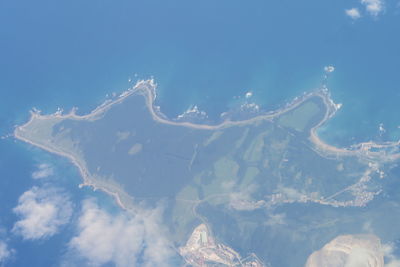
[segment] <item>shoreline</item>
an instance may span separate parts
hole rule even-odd
[[[100,190],[114,198],[118,206],[125,210],[129,210],[123,203],[119,194],[123,192],[113,192],[108,189],[104,187],[99,186],[90,181],[90,176],[87,171],[85,167],[73,156],[67,153],[60,151],[54,149],[32,141],[24,137],[14,133],[14,137],[17,139],[44,150],[62,157],[64,157],[70,160],[72,164],[73,164],[78,168],[79,172],[82,177],[83,183],[79,184],[79,188],[86,186],[91,187],[95,191]]]
[[[264,114],[260,114],[248,119],[242,120],[233,120],[227,119],[217,124],[203,124],[181,121],[174,121],[174,119],[167,118],[154,103],[156,96],[155,92],[156,86],[153,79],[138,81],[136,85],[120,94],[119,97],[113,100],[107,100],[89,113],[84,115],[76,115],[77,108],[73,108],[69,113],[63,115],[63,110],[61,109],[52,114],[42,115],[40,110],[34,108],[31,112],[31,118],[25,124],[17,126],[16,129],[21,129],[29,124],[35,119],[50,119],[54,118],[61,119],[86,120],[91,121],[98,119],[114,105],[123,102],[128,97],[136,93],[142,94],[146,100],[146,105],[154,121],[169,125],[176,126],[207,130],[217,130],[237,126],[247,125],[258,121],[271,120],[282,115],[287,112],[291,111],[304,102],[309,99],[316,96],[324,99],[329,97],[326,89],[321,89],[318,91],[309,93],[296,98],[285,106],[274,111],[270,111]],[[336,112],[337,108],[331,107],[331,111]],[[331,105],[338,106],[332,102],[331,100]],[[326,90],[326,92],[321,92],[322,90]]]
[[[128,97],[134,94],[141,94],[145,99],[146,106],[153,120],[160,123],[180,127],[185,127],[202,130],[216,130],[251,124],[261,121],[272,121],[276,118],[292,110],[313,97],[317,97],[321,98],[326,109],[324,116],[317,124],[310,129],[309,141],[313,144],[315,151],[323,156],[357,156],[361,157],[369,161],[379,159],[385,161],[392,161],[400,158],[400,153],[387,156],[385,152],[377,151],[369,151],[373,148],[382,149],[399,146],[400,142],[389,142],[382,144],[377,144],[373,142],[369,142],[357,144],[349,148],[344,148],[336,147],[324,142],[318,135],[317,130],[327,121],[334,116],[340,105],[334,103],[330,97],[328,90],[325,88],[297,97],[282,108],[244,120],[231,120],[227,119],[218,124],[213,125],[174,121],[166,117],[154,103],[156,99],[156,85],[153,79],[137,81],[136,85],[120,94],[116,99],[107,100],[89,113],[84,115],[76,115],[76,107],[66,114],[60,108],[56,113],[45,115],[41,115],[41,111],[34,109],[30,112],[32,117],[24,124],[16,127],[13,134],[14,138],[30,144],[57,155],[68,158],[78,168],[84,182],[79,187],[87,186],[92,187],[94,191],[101,190],[114,198],[119,206],[125,210],[130,210],[128,203],[124,204],[124,200],[130,200],[135,199],[116,186],[113,189],[111,184],[107,186],[99,184],[91,180],[89,173],[81,160],[71,154],[34,141],[21,135],[25,130],[34,120],[65,119],[93,121],[101,118],[113,106],[122,102]]]

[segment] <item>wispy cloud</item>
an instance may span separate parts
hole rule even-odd
[[[377,16],[383,11],[384,7],[384,1],[382,0],[361,0],[361,2],[365,7],[366,11],[371,15],[373,16]]]
[[[38,166],[38,170],[32,173],[32,178],[36,179],[40,179],[48,177],[54,174],[54,171],[52,167],[48,164],[41,164]]]
[[[365,14],[370,16],[375,17],[379,16],[385,9],[385,1],[383,0],[360,0],[360,5],[359,3],[360,8],[356,8],[356,7],[348,9],[345,10],[345,14],[354,20],[356,20],[362,17],[362,13],[366,13]],[[359,9],[362,8],[362,11]]]
[[[355,20],[360,18],[361,17],[360,10],[359,12],[358,8],[353,8],[349,9],[346,9],[345,11],[346,15]]]
[[[251,195],[256,189],[255,185],[251,185],[246,187],[247,188],[241,191],[235,192],[234,192],[229,195],[229,203],[228,203],[230,208],[241,211],[249,211],[257,209],[264,207],[266,203],[265,202],[264,200],[260,200],[256,201]]]
[[[0,266],[4,266],[3,265],[11,256],[13,254],[13,250],[9,249],[8,246],[5,241],[0,240]]]
[[[383,252],[386,258],[385,263],[385,267],[396,267],[400,266],[400,258],[397,257],[394,253],[394,245],[389,243],[390,244],[384,244],[382,247]]]
[[[129,266],[134,266],[140,257],[141,262],[140,266],[167,266],[170,259],[174,254],[173,249],[165,237],[161,224],[162,209],[158,208],[151,210],[142,211],[134,215],[121,214],[113,215],[103,210],[92,200],[88,200],[83,203],[82,213],[78,222],[78,233],[69,243],[70,253],[74,253],[88,261],[90,265],[99,266],[110,263],[120,267]]]
[[[58,189],[52,188],[42,188],[34,187],[27,191],[20,196],[18,204],[13,210],[21,219],[15,223],[12,232],[27,240],[35,240],[52,236],[57,233],[60,227],[65,224],[68,223],[72,214],[72,205],[67,195]]]
[[[286,214],[282,213],[278,214],[271,214],[267,217],[269,217],[266,222],[265,225],[269,226],[286,225]]]

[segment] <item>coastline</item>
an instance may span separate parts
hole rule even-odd
[[[121,199],[120,194],[127,194],[123,192],[116,192],[120,190],[117,190],[114,192],[104,186],[102,187],[90,181],[90,176],[86,169],[81,162],[72,155],[61,151],[58,151],[47,146],[41,145],[43,144],[36,143],[14,132],[14,136],[15,138],[32,145],[54,154],[64,157],[70,160],[78,169],[82,177],[83,183],[79,184],[79,188],[86,186],[91,187],[95,191],[100,190],[114,198],[118,206],[125,210],[128,210],[128,207],[126,207]]]
[[[390,142],[382,144],[377,144],[373,142],[369,142],[357,144],[349,148],[341,148],[330,145],[324,142],[318,135],[317,130],[327,121],[334,116],[340,105],[334,103],[330,97],[328,90],[325,88],[297,97],[283,108],[263,114],[255,116],[249,119],[236,121],[227,119],[216,125],[199,124],[188,122],[180,122],[167,118],[154,103],[156,99],[156,84],[153,79],[138,81],[135,86],[127,90],[121,94],[115,99],[111,100],[107,100],[89,113],[84,115],[77,115],[74,107],[68,114],[64,114],[61,109],[52,114],[46,115],[41,115],[39,110],[35,109],[31,111],[31,117],[28,122],[15,128],[14,133],[14,138],[30,144],[47,151],[69,159],[78,168],[84,182],[80,186],[88,186],[93,188],[93,190],[100,190],[112,196],[116,201],[119,206],[125,210],[131,210],[130,203],[133,198],[117,187],[107,183],[102,185],[97,181],[92,181],[90,174],[86,168],[84,162],[74,155],[40,143],[25,137],[23,133],[27,130],[25,129],[36,120],[65,120],[65,119],[93,121],[99,119],[111,108],[115,105],[122,102],[128,97],[136,93],[140,94],[144,97],[147,108],[153,120],[160,123],[175,126],[204,130],[216,130],[256,123],[260,121],[272,121],[276,118],[294,109],[306,101],[313,97],[317,97],[321,98],[326,109],[323,119],[310,129],[309,141],[313,144],[315,151],[323,156],[358,156],[368,161],[375,159],[383,160],[384,162],[396,160],[400,158],[400,153],[386,155],[385,151],[370,151],[372,148],[381,149],[398,147],[400,142]]]
[[[249,119],[235,121],[227,120],[215,125],[198,124],[187,122],[176,122],[167,118],[160,112],[159,107],[155,106],[154,102],[156,98],[156,92],[155,94],[156,85],[153,80],[139,81],[147,84],[152,88],[138,88],[135,90],[141,90],[145,95],[147,107],[152,116],[153,120],[162,123],[177,126],[207,130],[217,130],[237,126],[241,126],[254,123],[258,121],[268,120],[270,121],[294,109],[306,101],[313,97],[318,97],[322,99],[326,109],[325,115],[320,122],[310,129],[310,134],[309,139],[315,146],[318,152],[328,155],[334,154],[336,157],[339,153],[343,156],[360,156],[366,159],[375,159],[383,156],[382,153],[369,151],[374,148],[380,149],[397,146],[400,146],[400,140],[397,142],[389,142],[378,144],[372,141],[356,144],[349,148],[345,148],[336,147],[325,142],[319,137],[317,132],[319,128],[335,115],[336,111],[341,107],[341,104],[335,104],[333,100],[331,99],[327,88],[320,89],[296,98],[284,107],[267,113],[255,116]],[[393,161],[400,158],[400,153],[387,156],[385,161]]]

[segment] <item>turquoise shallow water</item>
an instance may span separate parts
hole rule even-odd
[[[0,2],[0,136],[12,132],[14,125],[23,123],[29,116],[28,111],[34,106],[49,114],[61,106],[67,110],[74,106],[78,106],[81,113],[86,113],[104,101],[106,94],[122,91],[133,85],[137,79],[154,77],[158,85],[158,103],[166,116],[175,117],[194,105],[207,112],[211,120],[217,120],[222,112],[243,101],[246,92],[253,91],[253,96],[246,101],[258,103],[264,111],[276,109],[304,92],[318,88],[324,80],[324,66],[333,65],[337,69],[329,76],[328,85],[335,101],[343,104],[343,108],[320,132],[325,140],[340,145],[369,140],[395,140],[399,138],[400,63],[399,10],[394,1],[387,1],[384,13],[377,18],[366,16],[355,22],[345,16],[343,9],[358,5],[358,1],[292,1],[284,0],[243,2],[238,0],[172,1],[151,0],[141,1],[79,1],[57,2],[44,0],[34,1],[17,0]],[[12,224],[12,209],[21,193],[29,189],[35,183],[28,178],[38,161],[30,160],[42,153],[21,144],[15,145],[11,140],[0,140],[2,162],[0,172],[2,182],[12,190],[0,194],[0,202],[5,203],[0,212],[8,215],[0,220],[0,227],[10,228]],[[66,172],[64,179],[75,176],[71,186],[76,186],[80,176]],[[378,133],[379,123],[384,125],[386,133]],[[67,231],[63,240],[56,241],[62,244],[69,236]]]
[[[35,3],[9,2],[2,3],[0,32],[3,36],[1,46],[3,63],[0,68],[0,86],[5,100],[1,106],[1,119],[10,125],[26,118],[27,111],[34,105],[50,113],[60,106],[67,108],[78,106],[84,113],[103,101],[106,93],[119,92],[129,87],[128,79],[147,78],[153,75],[159,84],[159,100],[164,112],[171,117],[178,115],[192,105],[197,104],[212,116],[216,116],[227,109],[232,98],[250,90],[254,91],[254,100],[266,110],[273,109],[303,92],[311,90],[320,85],[325,65],[334,65],[336,69],[331,78],[329,85],[335,100],[343,102],[344,108],[328,132],[338,129],[337,137],[327,137],[336,142],[354,137],[363,139],[373,137],[379,123],[384,122],[392,133],[399,123],[393,115],[397,113],[399,56],[397,51],[400,41],[396,34],[399,17],[394,7],[389,5],[385,14],[377,19],[366,17],[354,23],[344,15],[347,1],[324,2],[313,0],[306,4],[283,1],[253,1],[245,5],[240,1],[205,1],[199,2],[167,1],[123,1],[116,6],[112,1],[55,4],[48,0]]]

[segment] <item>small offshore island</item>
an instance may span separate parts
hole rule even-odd
[[[257,115],[245,120],[234,120],[227,115],[220,124],[198,124],[188,119],[175,120],[166,118],[154,103],[156,96],[156,85],[153,80],[141,81],[115,99],[108,101],[86,115],[77,115],[74,109],[68,115],[61,112],[49,115],[41,115],[39,111],[32,111],[31,119],[24,125],[16,127],[14,134],[15,138],[69,159],[78,167],[83,178],[83,185],[102,190],[114,196],[119,205],[130,212],[135,212],[135,202],[139,201],[150,206],[162,200],[166,203],[164,221],[170,233],[171,240],[181,255],[182,261],[193,266],[285,266],[304,266],[311,254],[339,236],[364,234],[365,213],[369,211],[370,223],[379,225],[381,217],[390,213],[393,220],[400,220],[400,214],[392,203],[367,206],[384,191],[384,177],[400,157],[398,141],[379,144],[372,142],[359,144],[349,148],[338,148],[325,143],[317,136],[317,130],[334,115],[338,107],[331,99],[326,88],[304,95],[278,111]],[[349,238],[340,240],[350,240],[361,248],[365,242],[369,247],[379,247],[381,243],[372,237],[374,244]],[[400,231],[393,226],[380,233],[380,237],[389,242],[392,231]],[[383,256],[378,253],[375,258],[376,266],[383,266]],[[280,258],[284,250],[290,257]],[[317,260],[313,258],[308,260],[309,266]]]

